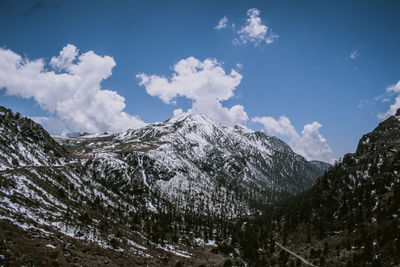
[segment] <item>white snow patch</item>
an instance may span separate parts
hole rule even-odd
[[[144,250],[145,250],[149,249],[145,247],[140,245],[137,243],[133,241],[128,239],[127,241],[130,245],[135,247],[136,248]]]
[[[191,258],[192,254],[188,252],[182,250],[176,249],[173,245],[169,245],[167,244],[164,246],[162,246],[158,244],[157,247],[163,250],[174,254],[181,257],[187,258]]]

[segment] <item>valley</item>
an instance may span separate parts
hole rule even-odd
[[[400,125],[399,114],[384,121],[372,132],[362,137],[355,153],[347,155],[333,166],[322,162],[310,161],[292,151],[288,145],[275,137],[243,128],[223,126],[204,115],[184,116],[121,133],[111,132],[93,135],[51,136],[41,126],[30,120],[1,107],[0,174],[0,219],[1,226],[0,263],[9,266],[27,265],[82,266],[100,265],[119,266],[303,266],[325,266],[394,265],[399,263],[399,219]]]

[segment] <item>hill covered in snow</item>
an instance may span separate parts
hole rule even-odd
[[[318,177],[329,165],[309,161],[293,152],[289,146],[277,138],[239,127],[225,127],[204,115],[186,116],[171,119],[166,122],[151,124],[139,129],[118,133],[108,133],[93,135],[50,136],[41,126],[1,106],[0,111],[0,216],[5,229],[17,226],[26,234],[49,238],[60,246],[67,237],[80,242],[78,246],[86,246],[87,242],[101,249],[126,252],[128,258],[156,263],[165,255],[186,259],[194,258],[188,248],[194,244],[206,245],[227,237],[230,223],[261,212],[263,205],[272,203],[289,195],[296,194],[312,186]]]

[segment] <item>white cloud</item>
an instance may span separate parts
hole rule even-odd
[[[397,111],[400,107],[400,79],[396,84],[390,85],[390,86],[386,88],[386,93],[391,93],[398,94],[395,99],[395,101],[389,108],[385,113],[382,113],[378,114],[378,118],[383,120],[391,116],[396,114]]]
[[[382,113],[378,114],[378,118],[383,120],[391,116],[396,114],[396,112],[400,107],[400,95],[399,95],[395,98],[395,102],[391,105],[390,106],[388,110],[384,113]]]
[[[359,55],[359,51],[355,49],[356,50],[351,51],[350,56],[349,55],[350,59],[352,59],[353,60],[358,58],[360,54]]]
[[[140,80],[139,84],[145,86],[147,93],[153,96],[157,96],[165,103],[171,104],[176,104],[175,99],[178,97],[183,97],[192,100],[192,107],[186,112],[193,114],[206,114],[215,120],[229,126],[236,125],[245,125],[248,119],[248,117],[242,105],[236,105],[230,108],[223,107],[221,102],[229,99],[234,96],[234,91],[241,81],[242,75],[232,69],[230,73],[226,73],[219,62],[215,59],[206,59],[202,61],[193,57],[180,60],[173,68],[174,72],[170,78],[154,75],[148,75],[143,73],[136,75]],[[184,112],[178,109],[175,113],[178,114]]]
[[[186,115],[188,113],[185,113],[180,107],[179,109],[175,109],[173,112],[173,117],[178,117]]]
[[[50,64],[54,69],[59,70],[67,70],[71,66],[73,61],[75,60],[78,55],[78,49],[73,45],[69,44],[63,48],[58,57],[52,57],[50,63]]]
[[[268,26],[263,24],[261,19],[259,16],[260,12],[257,8],[252,8],[247,11],[248,18],[246,24],[236,32],[239,37],[233,40],[233,44],[236,45],[240,44],[253,43],[256,47],[263,43],[267,44],[267,45],[272,43],[280,37],[271,31]]]
[[[122,111],[125,107],[125,99],[114,91],[102,89],[101,82],[111,76],[113,67],[117,64],[111,56],[100,56],[91,51],[78,55],[78,49],[72,45],[66,45],[57,57],[53,57],[50,62],[50,67],[62,73],[57,73],[47,68],[43,59],[31,60],[24,58],[10,50],[0,48],[0,88],[5,88],[8,95],[14,95],[24,98],[32,98],[44,109],[57,116],[68,125],[71,130],[83,132],[101,132],[109,130],[122,130],[144,126],[144,122],[137,117],[130,115]]]
[[[400,79],[396,84],[390,85],[386,90],[387,92],[391,92],[400,93]]]
[[[296,139],[291,141],[290,144],[295,152],[303,155],[306,159],[311,160],[320,160],[326,162],[333,163],[332,152],[328,144],[326,139],[320,134],[319,129],[323,126],[317,122],[312,122],[314,123],[305,125],[300,137]]]
[[[223,18],[219,20],[218,25],[214,27],[214,29],[219,30],[223,29],[227,27],[228,20],[226,16],[223,17]]]
[[[272,117],[256,117],[251,120],[254,122],[261,123],[269,135],[277,135],[281,137],[285,137],[289,139],[289,144],[295,152],[303,156],[308,160],[319,160],[331,163],[333,162],[332,152],[325,138],[320,134],[319,129],[323,126],[317,122],[313,122],[312,124],[306,124],[301,134],[298,134],[294,127],[286,116],[282,116],[277,120]]]
[[[299,136],[295,129],[291,123],[288,117],[284,116],[282,116],[277,120],[272,117],[267,116],[269,117],[254,117],[251,121],[256,122],[263,124],[265,129],[269,135],[277,135],[286,136],[290,138],[291,139],[295,139],[299,137]]]

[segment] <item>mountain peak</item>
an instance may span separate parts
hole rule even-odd
[[[155,230],[153,223],[157,221],[166,226],[174,224],[164,218],[185,218],[176,222],[176,236],[186,234],[177,229],[187,229],[186,218],[207,218],[206,235],[214,236],[214,229],[220,229],[214,222],[225,221],[250,214],[259,214],[262,206],[278,200],[289,194],[294,194],[310,187],[315,181],[319,173],[314,165],[296,154],[282,141],[264,134],[245,131],[240,127],[226,127],[203,114],[187,115],[173,118],[167,121],[148,125],[139,129],[132,129],[119,134],[51,136],[35,122],[13,115],[11,111],[0,108],[0,138],[5,141],[0,142],[0,175],[7,178],[0,181],[0,195],[6,208],[0,208],[0,217],[44,229],[49,232],[60,233],[83,239],[89,239],[101,246],[105,244],[109,248],[123,247],[130,250],[136,247],[148,246],[146,253],[150,254],[152,243],[145,241],[148,237],[154,242],[167,239],[172,232],[168,229]],[[203,233],[195,233],[196,240],[204,240]]]
[[[220,124],[214,120],[207,115],[205,114],[184,114],[182,115],[173,117],[164,122],[169,123],[174,123],[187,122],[201,124]]]

